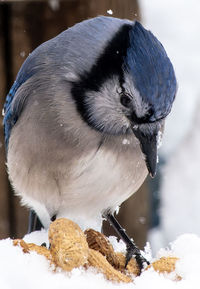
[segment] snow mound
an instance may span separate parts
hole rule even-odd
[[[167,248],[159,250],[155,259],[157,259],[163,256],[174,256],[180,259],[177,263],[175,272],[168,274],[160,274],[154,271],[153,268],[143,272],[140,276],[135,278],[133,283],[126,284],[122,283],[113,283],[105,279],[103,275],[92,269],[86,270],[82,268],[74,269],[69,273],[60,270],[54,271],[55,268],[47,261],[45,257],[33,252],[25,254],[20,247],[14,247],[11,239],[5,239],[0,241],[0,254],[1,258],[0,267],[0,280],[1,288],[6,289],[20,289],[24,288],[28,289],[43,288],[54,289],[75,288],[88,289],[93,288],[97,289],[104,288],[106,289],[119,287],[123,289],[128,288],[140,289],[145,288],[156,288],[169,289],[173,288],[184,289],[189,289],[198,288],[200,281],[200,276],[199,272],[200,264],[200,239],[197,235],[191,234],[186,234],[179,237]],[[28,242],[32,242],[40,244],[47,240],[47,232],[43,230],[42,231],[36,232],[26,235],[24,239]],[[176,275],[181,276],[181,281],[174,281]],[[120,241],[118,250],[124,249]],[[114,239],[114,245],[117,250],[117,243]]]

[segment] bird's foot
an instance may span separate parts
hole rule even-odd
[[[138,264],[140,271],[145,268],[145,262],[148,266],[149,264],[149,263],[142,255],[140,251],[134,243],[126,233],[124,229],[121,226],[113,215],[109,213],[108,212],[105,216],[106,218],[113,227],[118,234],[125,243],[127,249],[126,258],[125,269],[133,255],[135,258]]]
[[[29,219],[28,234],[32,233],[34,231],[40,230],[44,227],[43,226],[41,222],[36,213],[32,210],[31,210],[29,215]]]
[[[140,251],[137,247],[133,242],[130,242],[127,246],[126,258],[125,267],[126,268],[128,264],[132,257],[134,257],[135,258],[140,270],[140,272],[145,268],[145,264],[148,265],[150,264],[149,261],[146,260],[142,255]]]

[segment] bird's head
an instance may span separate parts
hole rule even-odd
[[[80,81],[72,86],[72,93],[76,102],[77,108],[83,119],[87,122],[89,126],[103,134],[120,135],[133,133],[140,142],[141,149],[145,157],[147,167],[152,178],[156,171],[158,138],[163,129],[165,117],[169,114],[175,97],[177,85],[173,67],[162,45],[152,33],[148,31],[137,21],[132,24],[124,24],[121,28],[110,40],[103,51],[90,70],[80,77]]]

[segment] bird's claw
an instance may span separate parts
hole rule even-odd
[[[125,265],[125,269],[126,268],[128,264],[132,257],[134,257],[135,258],[140,270],[141,273],[142,269],[144,269],[145,265],[145,264],[149,265],[149,261],[148,261],[144,258],[140,252],[140,251],[134,244],[134,243],[127,245],[126,259]]]

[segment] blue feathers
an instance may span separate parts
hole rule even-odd
[[[17,117],[13,114],[13,111],[11,107],[12,105],[12,101],[18,88],[19,88],[21,84],[19,82],[15,81],[8,94],[6,98],[6,101],[4,105],[4,112],[5,114],[3,122],[4,126],[5,142],[6,148],[7,150],[10,134],[12,128],[16,122],[17,121]]]
[[[125,67],[132,76],[135,87],[139,92],[144,102],[150,106],[152,113],[150,120],[152,122],[165,117],[170,111],[176,92],[176,80],[173,68],[171,63],[162,45],[152,33],[143,28],[141,24],[135,21],[135,24],[129,32],[130,43],[125,60]]]
[[[21,112],[21,108],[20,110],[13,107],[13,102],[12,104],[15,95],[17,91],[22,84],[26,82],[26,80],[30,78],[35,72],[31,67],[31,63],[30,58],[27,58],[27,59],[24,63],[17,76],[16,80],[7,95],[6,100],[4,106],[4,118],[3,122],[4,126],[5,142],[6,148],[7,151],[11,130],[12,128],[16,122]]]

